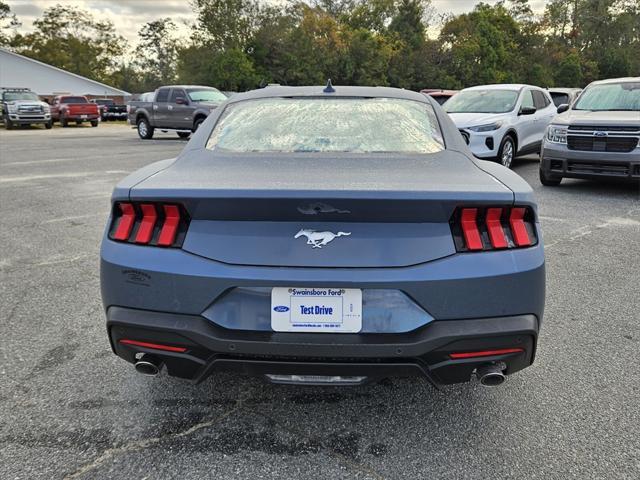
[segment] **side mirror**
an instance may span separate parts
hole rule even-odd
[[[520,108],[519,115],[531,115],[535,113],[536,113],[537,109],[534,107],[524,106]]]
[[[557,107],[557,113],[560,114],[568,110],[569,108],[569,104],[562,104]]]
[[[187,100],[183,97],[177,97],[175,103],[179,105],[185,105],[187,104]]]

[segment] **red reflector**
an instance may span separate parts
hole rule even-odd
[[[114,240],[127,240],[128,238],[135,220],[135,211],[132,204],[128,203],[119,203],[118,205],[122,213],[119,223],[116,230],[113,235]]]
[[[133,340],[125,339],[118,340],[121,344],[137,346],[147,348],[175,352],[181,353],[187,351],[187,348],[183,347],[178,347],[159,344],[152,343]]]
[[[481,250],[483,246],[476,220],[478,209],[474,208],[462,209],[461,218],[461,226],[466,246],[470,250]]]
[[[510,224],[515,244],[520,247],[523,246],[527,246],[531,245],[531,241],[524,221],[524,217],[526,210],[525,208],[512,208],[510,216]]]
[[[157,245],[162,246],[169,246],[173,244],[177,233],[180,220],[180,212],[178,207],[174,205],[164,205],[165,219],[158,240]]]
[[[156,210],[154,204],[142,204],[140,207],[142,211],[143,217],[136,235],[135,242],[144,244],[149,243],[152,237],[154,228],[156,222],[157,216]]]
[[[500,219],[501,219],[503,208],[488,208],[486,215],[486,223],[487,229],[491,243],[494,248],[505,248],[508,246],[506,237],[503,230]]]
[[[508,348],[506,349],[501,349],[480,351],[474,352],[452,353],[449,355],[451,359],[460,359],[481,357],[499,355],[522,352],[525,350],[521,348]]]

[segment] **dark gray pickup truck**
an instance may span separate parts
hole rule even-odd
[[[128,122],[136,128],[141,139],[151,139],[156,128],[162,131],[176,131],[181,138],[188,138],[191,133],[195,131],[211,112],[227,99],[223,93],[212,87],[189,85],[174,85],[161,87],[156,90],[152,101],[132,101],[128,103]]]

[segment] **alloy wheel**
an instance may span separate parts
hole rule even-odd
[[[513,142],[508,138],[503,145],[502,152],[500,160],[502,165],[508,168],[512,168],[511,167],[513,160],[514,153]]]

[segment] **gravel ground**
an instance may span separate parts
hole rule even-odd
[[[637,186],[565,180],[559,189],[539,185],[536,159],[521,160],[515,169],[536,189],[547,248],[548,282],[547,307],[535,365],[513,376],[502,388],[486,389],[474,384],[451,386],[437,392],[420,379],[393,379],[371,386],[346,389],[276,386],[250,378],[222,374],[198,386],[162,375],[153,379],[135,374],[131,366],[110,353],[99,292],[98,257],[112,186],[126,174],[152,161],[175,156],[186,143],[169,133],[144,143],[126,126],[105,124],[97,128],[83,127],[0,131],[0,479],[231,478],[361,479],[472,478],[634,478],[640,477],[640,192]]]

